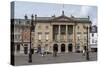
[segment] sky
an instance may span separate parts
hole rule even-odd
[[[37,14],[38,17],[50,17],[54,15],[57,16],[61,16],[62,12],[62,10],[64,10],[64,14],[69,17],[71,16],[71,15],[75,17],[88,18],[86,17],[90,16],[90,20],[91,20],[93,25],[97,25],[97,7],[95,6],[79,5],[66,4],[62,4],[48,3],[44,3],[30,2],[19,1],[15,1],[15,5],[14,6],[15,10],[14,14],[15,12],[14,16],[15,14],[14,18],[18,18],[23,19],[26,13],[29,19],[30,18],[31,18],[32,13],[33,15]]]

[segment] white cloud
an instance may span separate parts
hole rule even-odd
[[[89,12],[91,9],[91,7],[87,6],[82,6],[79,13],[79,16],[84,17],[89,16]]]
[[[92,20],[92,25],[97,25],[97,20],[98,19],[94,18]]]

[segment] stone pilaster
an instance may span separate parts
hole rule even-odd
[[[58,53],[61,53],[61,43],[58,43]]]
[[[66,51],[64,52],[68,53],[68,43],[66,43],[65,46]]]
[[[58,37],[59,39],[58,39],[60,43],[60,32],[61,32],[60,29],[61,31],[60,26],[59,24],[59,28],[58,31],[59,29],[58,33]]]
[[[66,24],[66,41],[65,48],[65,52],[68,53],[68,26]]]

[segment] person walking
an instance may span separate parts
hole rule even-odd
[[[41,54],[41,46],[39,44],[37,53]]]
[[[57,55],[57,51],[55,49],[54,54],[53,56],[56,57]]]
[[[44,51],[45,53],[44,48],[45,47],[43,47],[41,53],[43,57],[44,55]]]
[[[53,51],[53,56],[56,57],[57,55],[58,47],[56,46],[54,46]]]
[[[83,54],[81,55],[85,56],[85,50],[82,51]]]

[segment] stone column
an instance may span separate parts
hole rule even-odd
[[[59,26],[58,37],[58,53],[62,52],[61,51],[61,48],[60,43],[61,45],[60,40],[60,31],[61,33],[60,28],[60,24]]]
[[[75,36],[76,38],[75,34],[75,31],[76,29],[74,24],[73,26],[73,52],[75,52],[75,44],[76,46],[75,41]]]
[[[60,24],[59,26],[58,35],[59,39],[58,39],[60,43],[60,31],[61,33],[60,28]]]
[[[66,51],[64,52],[68,53],[68,26],[66,24],[66,40],[65,49]]]
[[[58,43],[58,53],[61,53],[61,43]]]

